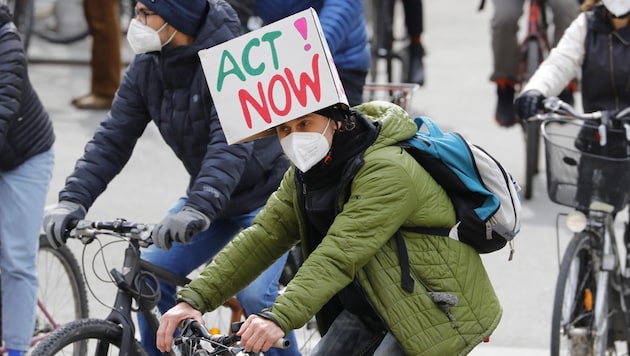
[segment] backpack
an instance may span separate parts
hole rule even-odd
[[[427,117],[419,117],[414,120],[418,127],[418,131],[414,137],[397,144],[402,147],[443,187],[453,203],[458,221],[453,228],[409,227],[401,227],[402,230],[408,230],[428,234],[448,236],[470,245],[479,253],[488,253],[502,249],[509,241],[510,245],[509,261],[514,256],[513,239],[520,229],[521,219],[520,187],[513,178],[498,161],[480,147],[465,140],[460,134],[453,132],[443,132],[433,120]],[[428,131],[421,130],[425,125]]]

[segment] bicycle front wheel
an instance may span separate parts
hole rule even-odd
[[[117,325],[109,321],[96,319],[83,319],[71,322],[54,331],[46,339],[39,343],[33,351],[32,355],[41,356],[64,355],[96,355],[100,356],[113,355],[119,355],[122,341],[122,329]],[[138,341],[133,339],[135,355],[143,356],[148,355],[146,351]]]
[[[63,246],[58,249],[53,248],[49,243],[45,235],[40,235],[40,246],[37,259],[38,277],[38,306],[36,316],[35,341],[43,338],[54,329],[61,325],[77,319],[87,318],[89,310],[85,283],[78,262],[68,246]]]
[[[551,356],[566,355],[593,355],[595,338],[595,334],[602,330],[594,330],[594,321],[595,297],[597,293],[597,258],[596,252],[594,248],[595,241],[592,235],[588,233],[577,233],[571,240],[565,251],[561,264],[556,286],[552,316],[551,335]]]

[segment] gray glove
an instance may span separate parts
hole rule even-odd
[[[520,118],[522,123],[531,117],[535,116],[538,112],[538,111],[543,109],[543,102],[545,97],[540,91],[536,90],[529,90],[525,92],[520,94],[515,100],[514,104],[516,113]]]
[[[173,241],[184,243],[189,243],[196,234],[209,228],[210,224],[210,219],[205,215],[196,209],[189,207],[184,207],[180,212],[166,216],[154,229],[152,235],[153,242],[160,248],[164,250],[170,249]]]
[[[85,219],[86,210],[82,205],[68,201],[60,201],[59,203],[46,211],[43,220],[43,228],[48,241],[53,248],[58,248],[64,245],[67,238],[66,234],[69,229],[69,225],[74,224],[79,220]]]

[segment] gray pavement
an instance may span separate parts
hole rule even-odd
[[[522,136],[520,130],[498,128],[493,119],[495,99],[494,86],[488,81],[491,65],[489,22],[493,7],[489,1],[484,12],[477,12],[478,2],[463,2],[455,0],[425,2],[426,31],[423,37],[428,54],[425,59],[427,77],[425,86],[415,94],[411,111],[415,114],[429,115],[445,127],[455,129],[472,141],[478,143],[506,165],[518,180],[523,180],[524,170]],[[548,353],[550,320],[557,267],[555,216],[558,211],[567,211],[550,203],[546,194],[543,174],[535,179],[534,199],[523,203],[524,220],[521,234],[517,237],[515,259],[508,263],[508,250],[482,256],[503,306],[503,317],[490,342],[475,349],[471,355],[540,355]],[[56,147],[56,164],[48,198],[48,204],[55,203],[57,194],[98,123],[106,113],[102,111],[78,111],[70,105],[70,99],[89,91],[89,39],[70,45],[52,45],[33,37],[30,52],[30,77],[53,120],[57,136]],[[130,220],[156,222],[179,195],[184,193],[187,179],[183,169],[151,124],[139,142],[131,161],[90,210],[88,217],[95,219],[124,217]],[[91,316],[102,316],[107,309],[92,297]],[[95,292],[104,302],[111,303],[111,289],[96,287]],[[80,244],[69,243],[81,258]],[[561,234],[560,249],[566,242],[566,234]],[[131,55],[125,43],[125,61]],[[113,261],[106,269],[119,266]]]

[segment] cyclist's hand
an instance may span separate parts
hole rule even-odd
[[[515,101],[515,109],[517,114],[522,122],[536,115],[538,111],[543,109],[543,102],[545,97],[540,91],[536,90],[528,90],[517,97]]]
[[[194,319],[198,321],[204,326],[204,321],[201,313],[190,305],[184,302],[180,302],[163,314],[160,320],[160,324],[156,334],[156,345],[159,350],[163,352],[170,352],[173,339],[173,335],[176,329],[183,320],[188,319]]]
[[[284,331],[273,321],[257,315],[250,315],[237,333],[237,335],[241,336],[241,343],[245,348],[246,351],[261,352],[259,351],[266,352],[279,339],[285,336]]]
[[[67,238],[66,234],[69,227],[69,224],[85,218],[86,210],[82,205],[68,201],[60,201],[59,203],[46,211],[43,220],[43,227],[48,241],[54,248],[58,248],[64,245]]]
[[[181,211],[167,216],[157,225],[153,231],[152,236],[153,242],[160,248],[166,250],[170,249],[173,241],[184,243],[190,242],[193,236],[202,231],[206,230],[210,225],[210,220],[206,215],[191,207],[184,207]]]

